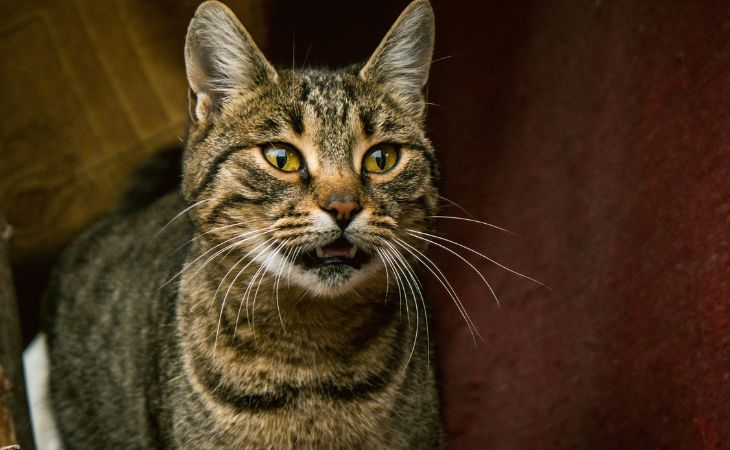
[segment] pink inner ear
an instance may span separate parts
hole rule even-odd
[[[197,101],[195,111],[197,120],[202,120],[206,118],[211,112],[212,108],[212,100],[210,96],[204,92],[200,92],[197,96]]]

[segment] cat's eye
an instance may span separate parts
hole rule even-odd
[[[397,147],[391,144],[379,144],[372,147],[365,155],[363,159],[363,165],[364,171],[374,173],[379,173],[387,171],[394,167],[398,160],[399,153]]]
[[[300,154],[291,145],[280,143],[275,143],[273,144],[267,144],[263,149],[263,154],[266,160],[276,168],[285,172],[293,172],[299,170],[302,164]]]

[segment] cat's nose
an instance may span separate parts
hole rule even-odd
[[[335,219],[340,228],[344,230],[354,218],[354,217],[362,208],[358,202],[350,198],[336,198],[330,200],[324,209],[331,214]]]

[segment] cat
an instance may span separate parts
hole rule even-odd
[[[338,70],[273,68],[233,13],[218,1],[200,4],[188,28],[185,50],[190,106],[180,191],[167,194],[144,209],[119,212],[90,227],[63,252],[46,295],[49,308],[46,330],[50,357],[50,394],[62,440],[66,449],[157,448],[214,449],[260,448],[345,449],[433,449],[444,447],[424,298],[413,268],[426,249],[423,240],[413,239],[405,230],[427,231],[437,210],[439,173],[435,152],[424,131],[426,84],[433,51],[434,15],[428,0],[417,0],[408,5],[367,62]]]

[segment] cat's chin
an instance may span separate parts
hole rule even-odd
[[[345,237],[340,237],[323,245],[315,247],[302,253],[295,262],[297,269],[296,281],[314,295],[320,297],[334,297],[345,296],[366,282],[372,282],[377,272],[378,267],[371,253]]]
[[[311,266],[300,263],[296,275],[292,274],[292,280],[308,290],[313,296],[330,298],[347,296],[367,284],[371,285],[381,278],[382,264],[378,263],[379,260],[366,255],[362,261],[355,262],[351,261],[344,262],[333,260],[327,261]]]

